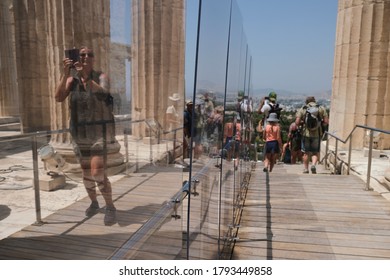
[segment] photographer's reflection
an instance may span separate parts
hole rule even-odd
[[[98,187],[106,203],[104,222],[106,226],[116,223],[116,210],[112,198],[112,190],[110,181],[107,177],[105,167],[106,164],[105,159],[107,151],[106,145],[115,142],[115,130],[114,117],[112,112],[113,108],[113,99],[109,92],[109,83],[108,76],[102,72],[94,70],[93,66],[94,60],[94,54],[91,48],[85,46],[80,48],[79,52],[75,51],[71,52],[67,51],[65,53],[67,57],[63,59],[63,66],[64,72],[55,93],[55,100],[58,102],[64,102],[69,96],[70,116],[70,128],[73,144],[82,169],[83,182],[89,197],[91,200],[91,204],[86,210],[85,215],[89,218],[99,211],[100,207],[97,199],[96,186]],[[69,53],[76,55],[73,58]]]

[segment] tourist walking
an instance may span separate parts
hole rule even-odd
[[[291,154],[291,164],[295,164],[302,161],[302,150],[301,152],[302,141],[301,128],[297,126],[295,122],[294,122],[290,124],[288,135],[288,141],[290,146]]]
[[[282,147],[281,129],[279,124],[279,120],[276,113],[271,113],[267,120],[267,124],[263,132],[263,138],[266,142],[264,147],[265,151],[264,167],[263,172],[268,172],[266,171],[272,172],[274,165]]]
[[[258,110],[258,114],[263,114],[262,122],[263,124],[263,128],[265,128],[267,124],[267,120],[270,114],[272,113],[276,113],[279,120],[281,112],[282,109],[280,105],[277,101],[277,94],[274,92],[270,92],[268,96],[264,97],[262,101]]]
[[[295,122],[297,126],[303,126],[302,137],[302,143],[301,147],[303,154],[303,159],[304,169],[303,173],[309,173],[309,163],[311,160],[311,169],[312,174],[317,174],[316,166],[318,162],[319,158],[321,140],[323,132],[323,127],[328,124],[328,115],[326,109],[322,106],[316,103],[315,97],[311,96],[306,98],[306,103],[297,113]]]

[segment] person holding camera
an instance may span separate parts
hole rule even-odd
[[[63,68],[64,72],[56,89],[55,98],[56,102],[62,102],[69,98],[70,114],[70,130],[75,153],[79,160],[81,166],[84,186],[91,201],[90,206],[86,209],[85,214],[88,218],[99,212],[100,208],[97,198],[96,187],[98,187],[104,199],[106,204],[104,221],[105,225],[111,225],[116,223],[116,209],[113,202],[111,184],[106,174],[107,144],[115,143],[115,128],[114,119],[112,111],[113,107],[113,99],[109,92],[109,83],[107,75],[93,69],[94,57],[93,50],[86,46],[81,47],[77,57],[77,48],[71,51],[76,54],[73,58],[70,54],[63,59]]]

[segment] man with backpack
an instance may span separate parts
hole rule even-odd
[[[279,120],[282,108],[280,106],[277,102],[277,94],[274,92],[270,92],[268,96],[263,99],[258,111],[259,114],[263,114],[263,120],[262,118],[263,128],[265,128],[267,124],[267,120],[268,116],[272,113],[276,113]]]
[[[297,126],[303,126],[302,135],[302,145],[303,159],[304,169],[303,173],[309,173],[309,169],[308,169],[310,158],[312,162],[311,169],[312,174],[316,174],[316,165],[318,161],[319,157],[321,139],[323,134],[323,127],[329,123],[328,115],[326,109],[316,103],[315,97],[311,96],[306,98],[306,103],[297,113],[295,122]]]

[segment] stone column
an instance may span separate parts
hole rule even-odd
[[[335,51],[333,85],[332,94],[329,131],[335,133],[345,139],[356,125],[365,125],[390,131],[390,47],[389,43],[390,33],[390,1],[386,0],[339,0]],[[362,148],[364,145],[365,133],[361,128],[354,133],[353,148]],[[377,144],[377,149],[390,149],[390,136],[381,134]]]
[[[20,106],[19,111],[21,119],[22,132],[31,132],[39,130],[50,130],[49,105],[48,69],[47,64],[47,47],[46,43],[47,35],[45,31],[47,25],[45,13],[45,1],[14,1],[15,31],[16,60],[18,83],[19,102]]]
[[[166,110],[169,105],[169,96],[177,92],[181,97],[181,101],[178,111],[183,113],[184,107],[184,56],[185,52],[184,29],[184,0],[169,0],[165,1],[157,0],[144,1],[140,0],[133,0],[132,5],[132,116],[133,120],[148,119],[155,119],[166,129],[167,125],[164,118]],[[149,135],[147,127],[143,124],[139,125],[138,124],[133,126],[133,136],[141,138]]]
[[[14,117],[19,116],[19,103],[17,87],[16,65],[15,54],[14,26],[13,15],[13,8],[11,0],[0,1],[0,58],[0,117]]]

